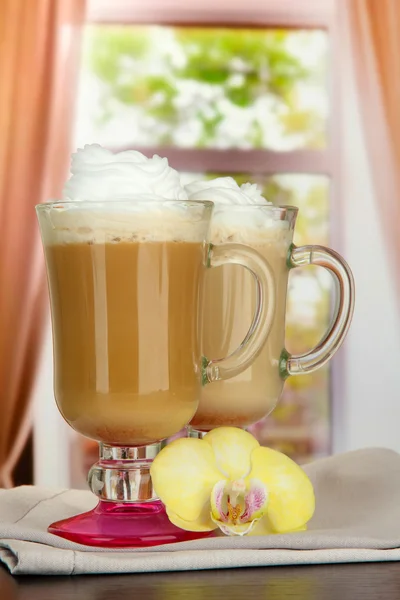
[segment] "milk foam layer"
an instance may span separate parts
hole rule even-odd
[[[287,221],[280,218],[281,213],[273,207],[272,203],[267,201],[262,195],[261,191],[256,184],[246,183],[239,186],[232,177],[222,177],[211,180],[197,181],[187,185],[185,189],[190,200],[209,200],[215,204],[210,236],[213,243],[235,242],[253,245],[262,244],[266,242],[281,243],[285,246],[291,242],[292,235]]]
[[[86,145],[72,155],[71,168],[71,177],[64,186],[63,199],[76,201],[83,200],[112,202],[116,199],[125,200],[161,199],[182,200],[187,199],[187,194],[181,184],[178,172],[169,166],[167,158],[162,158],[156,155],[151,158],[147,158],[139,152],[131,150],[117,153],[113,153],[97,144]]]
[[[102,244],[106,243],[156,241],[200,242],[207,238],[208,228],[208,216],[202,204],[198,206],[190,204],[188,209],[184,202],[144,203],[137,205],[129,203],[110,205],[104,204],[72,202],[40,208],[40,223],[44,244],[88,243],[92,244],[97,243]]]

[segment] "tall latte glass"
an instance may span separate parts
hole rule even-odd
[[[168,201],[121,201],[116,199],[111,202],[88,201],[47,203],[37,207],[46,260],[53,327],[55,397],[63,417],[77,432],[100,442],[100,458],[89,474],[90,488],[101,499],[96,510],[51,525],[50,531],[72,540],[92,545],[125,546],[151,545],[196,537],[201,534],[179,530],[168,521],[163,507],[154,494],[149,473],[151,461],[160,448],[160,441],[184,428],[195,414],[202,386],[215,379],[232,377],[246,369],[262,347],[270,329],[274,311],[274,287],[272,270],[257,252],[239,244],[213,246],[208,243],[208,230],[213,207],[212,202]],[[240,264],[253,274],[254,307],[249,334],[231,357],[213,360],[201,356],[199,315],[203,312],[205,322],[211,316],[201,310],[202,288],[205,270],[228,263]]]
[[[230,380],[217,382],[201,389],[199,408],[191,422],[190,435],[197,436],[196,432],[207,431],[223,425],[245,427],[260,420],[273,410],[280,397],[285,379],[291,375],[299,375],[316,370],[330,360],[342,343],[349,327],[353,311],[354,297],[354,286],[352,274],[345,261],[335,251],[319,246],[294,247],[293,236],[298,210],[293,207],[275,207],[265,202],[248,205],[220,205],[215,215],[211,236],[212,241],[215,245],[241,242],[249,245],[268,262],[273,273],[275,293],[275,316],[268,339],[255,361],[245,370]],[[338,284],[337,310],[329,330],[318,345],[303,355],[290,355],[285,349],[285,320],[288,279],[290,269],[318,265],[329,270]],[[203,351],[206,357],[230,354],[245,336],[255,308],[254,283],[249,273],[231,266],[206,273],[204,312],[209,316],[203,327]],[[222,190],[212,188],[197,194],[208,198],[217,198]]]

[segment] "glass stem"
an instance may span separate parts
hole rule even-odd
[[[204,437],[208,432],[206,431],[201,431],[193,428],[189,425],[186,429],[186,437],[190,438],[199,439],[203,439]]]
[[[165,444],[164,441],[145,446],[133,447],[112,446],[100,443],[99,447],[100,453],[99,461],[92,466],[89,472],[88,481],[90,489],[96,496],[105,501],[127,503],[154,501],[157,497],[154,491],[150,474],[150,468],[153,460]]]

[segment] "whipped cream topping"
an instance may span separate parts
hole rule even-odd
[[[72,155],[71,168],[71,177],[64,186],[63,199],[75,201],[83,200],[104,201],[123,200],[138,200],[150,199],[186,200],[188,195],[181,184],[178,172],[169,166],[167,158],[162,158],[156,155],[151,158],[146,157],[138,151],[132,150],[114,153],[97,144],[86,145]]]
[[[221,177],[210,180],[204,180],[192,182],[184,187],[190,200],[209,200],[215,202],[217,209],[222,205],[240,205],[245,206],[259,204],[272,205],[262,195],[261,191],[256,184],[246,183],[239,186],[235,180],[231,177]]]
[[[280,214],[263,196],[257,184],[246,183],[239,186],[232,177],[221,177],[211,180],[195,181],[183,187],[178,172],[170,167],[167,159],[154,155],[151,159],[134,150],[113,153],[97,144],[86,145],[72,155],[71,176],[63,189],[63,199],[71,202],[51,209],[41,224],[43,237],[50,243],[64,243],[83,242],[94,243],[155,240],[201,241],[207,237],[207,219],[202,205],[185,207],[185,200],[198,201],[210,200],[215,206],[211,225],[210,238],[213,243],[232,241],[250,244],[286,242],[292,238],[288,222],[280,219]]]
[[[260,189],[256,184],[246,183],[239,186],[232,177],[222,177],[211,180],[196,181],[184,186],[190,200],[210,200],[215,204],[214,215],[212,220],[210,238],[213,243],[236,242],[250,245],[270,243],[282,243],[285,248],[291,242],[291,234],[288,222],[280,219],[280,213],[274,209],[273,205],[264,198]]]
[[[78,150],[72,155],[71,176],[64,186],[63,199],[66,203],[61,202],[48,209],[41,219],[42,236],[47,243],[96,243],[132,241],[202,241],[207,237],[208,221],[205,217],[204,207],[200,205],[188,208],[185,204],[187,193],[181,183],[179,173],[169,166],[167,159],[154,155],[151,159],[134,150],[114,153],[95,143]]]

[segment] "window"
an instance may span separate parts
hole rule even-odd
[[[326,73],[327,36],[324,31],[198,27],[92,25],[87,28],[79,116],[79,135],[86,139],[94,137],[104,144],[123,146],[134,144],[146,147],[159,147],[223,149],[251,149],[264,148],[278,151],[326,147],[326,118],[327,114]]]
[[[277,204],[293,204],[300,207],[295,243],[330,243],[334,144],[331,125],[335,108],[329,96],[334,73],[330,70],[331,4],[328,0],[319,1],[318,8],[308,0],[288,0],[263,3],[252,0],[245,6],[223,10],[224,0],[216,9],[211,1],[183,8],[175,1],[166,6],[158,0],[139,3],[135,0],[117,0],[111,7],[100,0],[89,2],[88,21],[85,32],[75,137],[76,145],[95,141],[116,150],[134,148],[150,155],[156,153],[167,156],[172,166],[185,174],[186,181],[202,176],[231,175],[241,182],[250,180],[260,183],[267,198]],[[301,462],[330,452],[330,369],[324,368],[314,374],[287,380],[281,401],[272,415],[252,428],[262,442],[282,450]],[[309,268],[291,272],[287,320],[287,346],[289,351],[302,352],[317,342],[327,328],[330,316],[331,280],[322,270]]]

